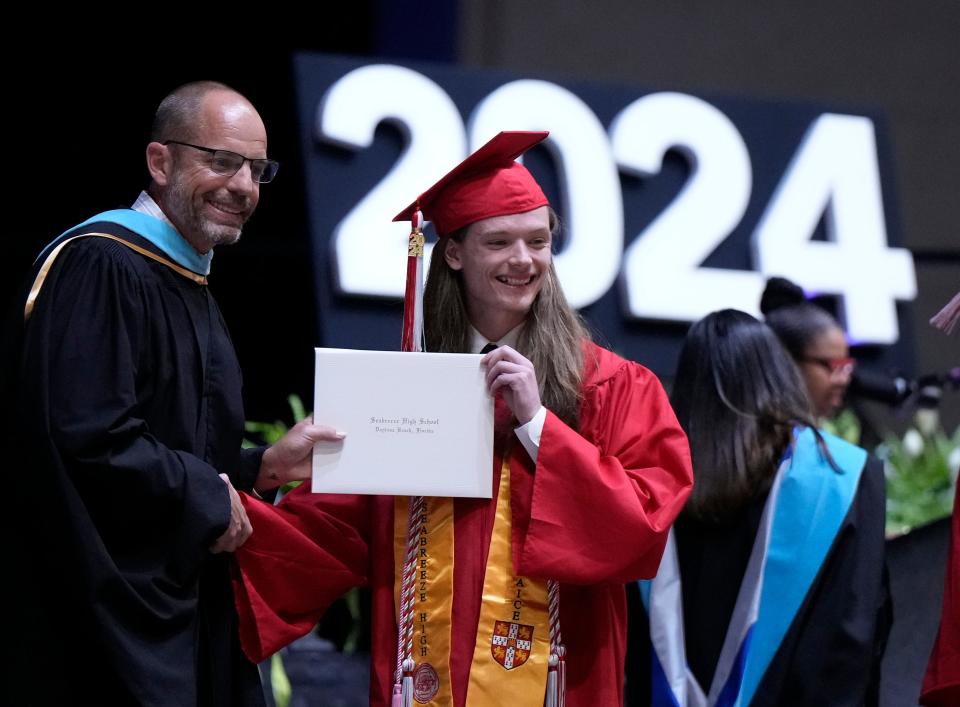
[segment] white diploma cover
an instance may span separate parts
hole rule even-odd
[[[316,348],[314,420],[345,433],[345,438],[337,442],[321,442],[314,446],[312,472],[312,492],[385,495],[490,498],[492,494],[493,436],[493,398],[488,394],[479,354],[453,354],[373,351]]]

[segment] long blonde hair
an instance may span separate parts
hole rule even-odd
[[[581,318],[569,305],[562,290],[552,261],[541,289],[528,314],[517,344],[518,351],[530,360],[536,372],[542,403],[562,420],[575,429],[578,425],[584,362],[583,343],[591,338]],[[428,351],[462,353],[470,350],[470,324],[467,314],[462,275],[447,264],[445,256],[446,247],[451,239],[461,244],[467,235],[469,225],[440,240],[434,249],[424,292],[425,339]],[[559,220],[550,208],[550,226],[552,235],[559,231]]]

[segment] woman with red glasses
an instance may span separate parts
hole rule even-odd
[[[777,335],[796,363],[805,382],[812,410],[818,418],[827,418],[835,414],[841,407],[855,367],[855,360],[851,358],[843,329],[832,315],[807,300],[802,289],[785,278],[776,277],[769,279],[759,305],[766,322]]]

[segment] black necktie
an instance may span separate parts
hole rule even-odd
[[[486,354],[495,349],[498,348],[498,344],[494,343],[487,343],[480,351],[481,354]]]

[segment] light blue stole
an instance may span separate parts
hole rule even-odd
[[[202,255],[197,253],[172,225],[162,220],[132,209],[118,209],[100,213],[69,229],[46,247],[35,261],[41,263],[50,250],[59,242],[62,237],[87,225],[100,222],[107,222],[119,225],[136,233],[163,251],[171,260],[193,272],[204,276],[209,274],[213,253],[213,249]]]
[[[840,473],[834,470],[820,452],[814,432],[808,428],[796,433],[792,454],[783,460],[771,487],[710,690],[705,694],[686,665],[681,582],[672,530],[657,577],[638,582],[644,605],[650,617],[652,652],[652,706],[657,707],[745,707],[750,704],[763,677],[826,558],[854,498],[867,456],[865,451],[826,433],[821,434]]]

